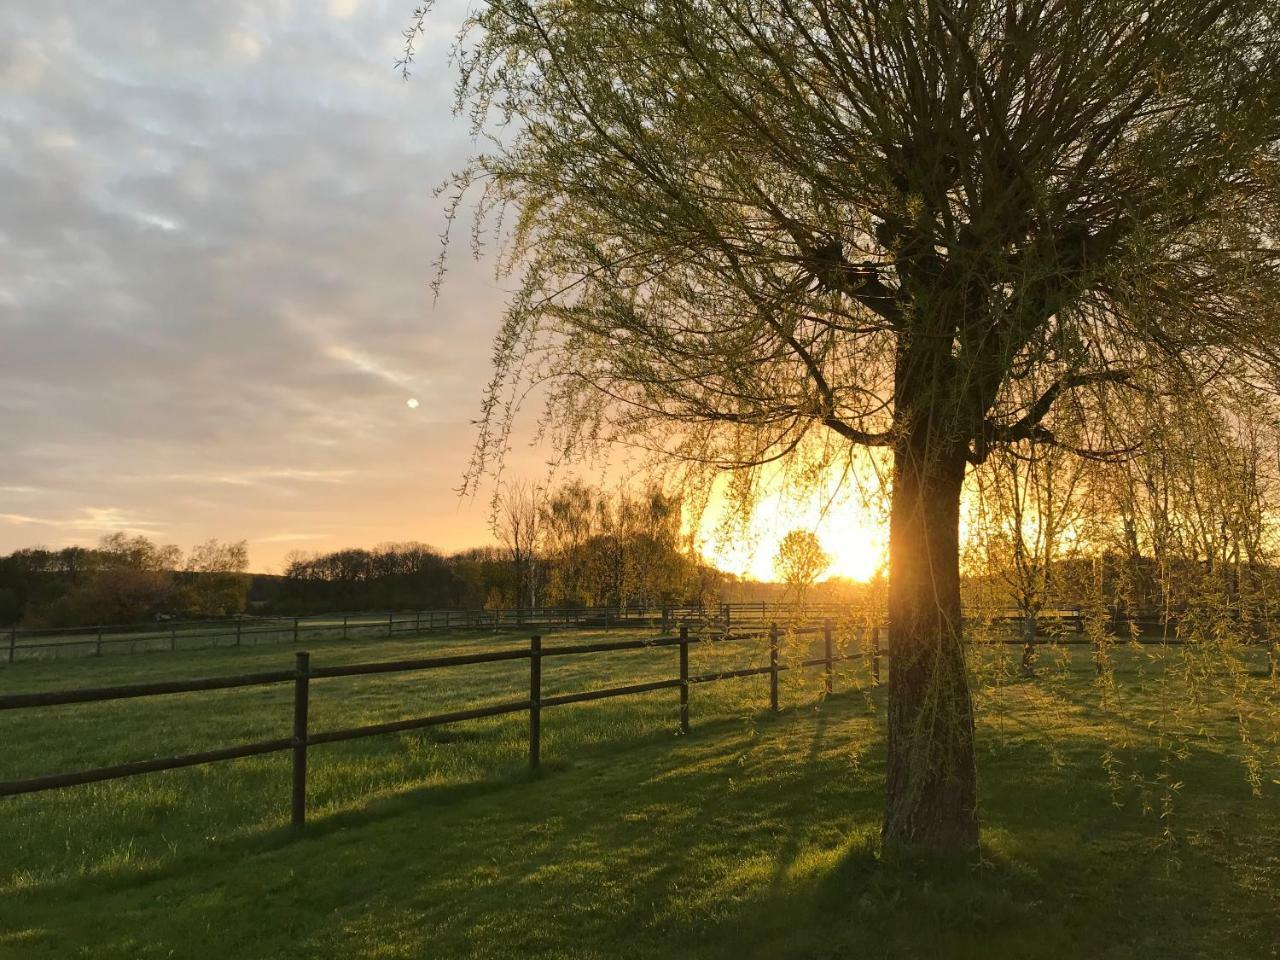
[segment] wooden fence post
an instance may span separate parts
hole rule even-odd
[[[825,689],[827,694],[831,694],[833,690],[833,631],[831,619],[827,619],[824,623],[825,680]]]
[[[529,762],[531,770],[536,770],[540,763],[540,709],[541,687],[541,636],[535,635],[530,638],[530,702],[529,725]]]
[[[344,641],[348,639],[348,615],[343,615],[342,638]]]
[[[775,621],[771,625],[769,633],[770,655],[770,710],[777,713],[779,709],[778,686],[778,647],[779,631]]]
[[[95,648],[95,656],[102,657],[103,637],[103,631],[100,626],[97,631],[97,636]]]
[[[727,636],[731,633],[731,609],[728,603],[724,603],[723,607],[724,631]]]
[[[241,646],[241,623],[237,618],[236,625],[236,645],[237,647]]]
[[[388,632],[387,636],[390,638],[393,632],[393,613],[388,612]]]
[[[299,618],[294,616],[293,621],[293,642],[296,643],[298,642],[299,625]]]
[[[16,638],[17,630],[16,626],[11,628],[9,637],[8,656],[8,663],[15,663],[16,649]]]
[[[682,734],[688,734],[690,730],[689,723],[689,665],[688,630],[687,626],[682,626],[680,630],[679,657],[680,679],[680,726]]]
[[[415,633],[421,633],[421,610],[415,612]]]
[[[295,677],[292,766],[292,798],[291,821],[293,827],[301,828],[305,825],[309,691],[309,652],[299,650],[295,655]]]
[[[872,648],[872,652],[871,661],[873,685],[880,686],[880,629],[878,625],[871,628]]]

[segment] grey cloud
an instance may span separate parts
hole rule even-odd
[[[452,82],[439,41],[427,48],[413,83],[400,83],[390,64],[410,3],[358,3],[349,18],[329,17],[324,4],[275,2],[188,5],[159,1],[86,5],[19,0],[0,13],[0,318],[0,512],[43,522],[50,538],[94,529],[88,506],[191,535],[254,536],[263,544],[290,533],[387,537],[391,508],[405,513],[405,533],[454,545],[483,537],[483,509],[464,516],[450,494],[465,464],[470,428],[503,295],[485,266],[455,258],[453,279],[434,310],[426,286],[441,224],[440,206],[429,190],[470,152],[465,124],[448,116]],[[0,523],[0,551],[40,536],[37,522]],[[442,23],[459,17],[457,2],[438,11]]]

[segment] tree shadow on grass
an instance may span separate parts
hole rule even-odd
[[[984,809],[985,846],[980,860],[921,858],[882,850],[865,813],[850,825],[849,840],[839,852],[819,851],[814,869],[758,890],[713,929],[702,931],[695,956],[709,958],[780,957],[1046,957],[1260,957],[1277,955],[1280,945],[1273,888],[1245,877],[1276,876],[1280,850],[1275,810],[1265,800],[1230,815],[1240,820],[1236,831],[1255,840],[1246,846],[1189,836],[1167,848],[1160,844],[1161,820],[1156,815],[1115,807],[1101,771],[1044,769],[1028,776],[1015,752],[985,771]],[[1208,782],[1239,776],[1231,761],[1209,751],[1193,760]],[[1101,741],[1075,744],[1077,750],[1100,755]],[[1215,808],[1216,791],[1197,805]],[[659,945],[638,956],[662,955]]]
[[[1241,882],[1240,870],[1274,870],[1280,845],[1277,811],[1266,801],[1244,807],[1225,786],[1203,802],[1229,798],[1242,833],[1259,838],[1247,855],[1195,842],[1180,850],[1181,867],[1169,873],[1156,817],[1114,806],[1100,758],[1103,743],[1080,734],[1063,745],[1067,767],[1048,765],[1033,744],[1017,744],[985,755],[981,781],[985,842],[982,859],[938,860],[883,853],[878,844],[883,748],[879,720],[866,716],[862,698],[836,696],[814,710],[700,724],[693,735],[594,753],[541,777],[519,774],[461,787],[415,790],[319,821],[297,842],[284,832],[244,841],[204,863],[176,864],[110,888],[95,880],[61,884],[32,905],[32,956],[68,954],[79,944],[95,943],[95,956],[225,956],[501,958],[628,958],[1019,957],[1264,957],[1274,898],[1266,886]],[[1233,761],[1207,749],[1193,758],[1207,785],[1239,775]],[[218,944],[191,944],[190,930],[220,929]],[[79,912],[51,906],[76,899]]]
[[[89,874],[8,894],[11,899],[77,899],[90,893],[132,888],[140,884],[163,883],[214,861],[236,862],[245,855],[268,854],[401,817],[430,818],[437,813],[464,810],[483,798],[528,789],[530,785],[545,782],[554,789],[554,779],[578,769],[607,769],[614,764],[627,765],[630,752],[664,748],[674,741],[671,728],[658,725],[620,741],[616,739],[566,743],[574,751],[566,756],[545,757],[535,772],[523,765],[489,769],[481,776],[463,783],[387,786],[372,795],[361,796],[353,805],[330,809],[330,804],[349,802],[337,797],[320,794],[312,786],[307,824],[303,833],[287,825],[250,828],[233,835],[217,838],[158,864],[116,872]],[[420,743],[416,749],[498,744],[512,732],[494,727],[442,727],[406,735]],[[744,721],[752,728],[761,718],[742,715],[703,720],[695,729],[695,735],[709,741],[732,744],[744,728]],[[312,769],[325,762],[324,747],[311,757]],[[378,747],[390,753],[398,749],[392,740],[378,740]]]

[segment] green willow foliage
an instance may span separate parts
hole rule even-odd
[[[618,438],[699,463],[750,465],[792,449],[818,426],[854,442],[888,443],[895,421],[894,367],[906,336],[949,336],[961,383],[979,392],[980,410],[949,410],[950,427],[980,452],[1002,438],[1053,440],[1040,411],[1065,395],[1087,407],[1086,389],[1130,398],[1121,378],[1179,379],[1233,374],[1269,384],[1276,353],[1277,262],[1269,231],[1276,218],[1280,29],[1270,2],[956,1],[944,2],[526,2],[483,3],[464,26],[458,48],[458,105],[493,144],[450,182],[458,202],[475,201],[477,245],[492,233],[504,242],[502,265],[524,281],[497,342],[475,466],[479,472],[502,456],[509,415],[530,381],[551,383],[546,412],[566,449]]]
[[[1273,239],[1280,203],[1280,21],[1269,0],[496,0],[477,6],[459,35],[457,102],[490,146],[452,181],[454,216],[474,202],[474,246],[499,238],[502,270],[521,280],[497,339],[470,479],[474,483],[502,460],[513,415],[534,384],[545,392],[548,433],[566,456],[618,441],[685,465],[695,480],[720,467],[746,472],[734,489],[749,499],[760,466],[799,455],[819,464],[847,464],[858,445],[892,452],[889,741],[885,837],[941,847],[971,846],[977,838],[972,716],[961,641],[958,530],[963,476],[1004,446],[1037,443],[1104,460],[1138,449],[1155,422],[1150,398],[1174,396],[1211,404],[1219,383],[1274,395],[1280,360],[1280,262]],[[407,31],[406,62],[426,10]]]
[[[1161,820],[1161,841],[1172,864],[1177,862],[1176,802],[1185,766],[1217,719],[1229,717],[1238,736],[1237,754],[1250,790],[1259,797],[1280,763],[1280,743],[1259,733],[1280,706],[1280,666],[1277,662],[1280,569],[1280,425],[1263,398],[1245,394],[1206,405],[1175,397],[1149,399],[1162,408],[1142,448],[1116,463],[1065,462],[1057,450],[1032,448],[1022,457],[992,458],[979,474],[969,544],[975,576],[971,605],[995,614],[1013,606],[1030,617],[1048,608],[1076,607],[1084,611],[1084,638],[1059,628],[1045,631],[1016,663],[1002,642],[1007,635],[994,622],[972,633],[983,655],[974,659],[981,690],[992,708],[1000,712],[1011,696],[1065,689],[1072,641],[1086,641],[1093,650],[1098,710],[1125,723],[1105,725],[1103,759],[1118,803],[1132,796]],[[1115,734],[1126,729],[1151,732],[1161,747],[1159,763],[1143,767],[1128,740]],[[1117,669],[1137,674],[1160,708],[1154,715],[1126,699]],[[1038,677],[1034,688],[1013,687],[1029,671]],[[1065,701],[1045,697],[1046,709],[1061,709]]]

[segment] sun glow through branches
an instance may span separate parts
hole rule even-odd
[[[887,517],[877,503],[870,503],[857,489],[839,489],[835,481],[800,497],[777,491],[759,498],[745,523],[740,520],[724,521],[728,501],[722,490],[714,493],[699,530],[698,549],[706,561],[727,572],[765,582],[779,580],[775,562],[781,541],[791,530],[813,531],[832,562],[818,579],[845,578],[865,582],[887,569],[888,545]]]

